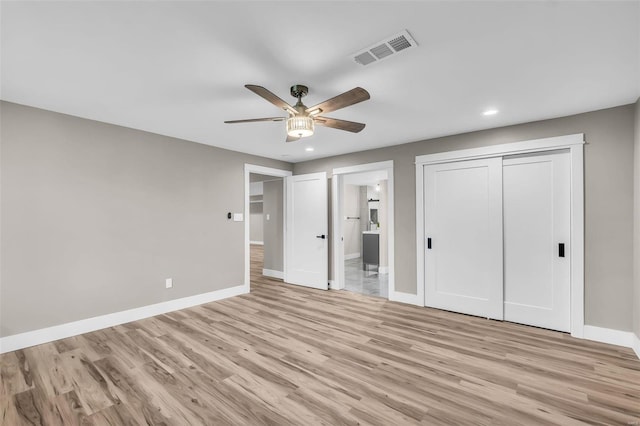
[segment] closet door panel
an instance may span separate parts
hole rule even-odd
[[[563,331],[570,330],[570,216],[570,168],[568,153],[549,153],[507,158],[503,162],[504,244],[504,304],[505,320]],[[559,244],[565,244],[564,257],[560,257]]]
[[[425,274],[425,305],[433,307],[497,319],[503,318],[502,274],[502,163],[500,158],[493,158],[425,166],[425,241],[426,245]],[[428,243],[430,238],[431,248]]]

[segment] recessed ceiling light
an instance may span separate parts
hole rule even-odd
[[[483,112],[483,115],[486,116],[494,115],[498,113],[498,110],[494,109],[490,109]]]
[[[307,147],[306,146],[305,151],[309,152],[313,152],[314,150],[314,148],[312,147]]]

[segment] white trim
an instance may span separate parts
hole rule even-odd
[[[393,293],[390,289],[389,294],[389,300],[392,301],[404,303],[422,307],[424,306],[423,299],[419,299],[418,295],[395,291]]]
[[[425,220],[424,217],[425,213],[424,198],[424,165],[420,163],[416,162],[416,212],[416,243],[417,263],[416,288],[417,298],[421,301],[421,305],[425,306],[425,258],[426,242],[424,224]]]
[[[381,274],[388,274],[389,272],[389,267],[387,266],[379,266],[378,269],[378,273]]]
[[[475,159],[508,155],[521,154],[531,152],[554,150],[569,148],[574,145],[584,145],[584,133],[575,134],[539,139],[517,142],[467,149],[450,151],[424,155],[416,156],[416,164],[429,164],[442,163],[454,161],[460,161],[468,159]]]
[[[338,236],[342,234],[342,229],[343,205],[338,201],[343,199],[342,193],[343,185],[343,176],[334,174],[331,178],[332,216],[332,223],[330,240],[332,245],[332,266],[333,280],[331,280],[330,287],[332,289],[340,290],[345,288],[345,280],[337,277],[344,277],[344,242],[342,238],[338,239]]]
[[[329,280],[328,282],[329,286],[329,290],[334,290],[337,288],[335,287],[336,283],[335,280]]]
[[[424,305],[424,258],[425,254],[424,225],[424,165],[475,159],[497,157],[508,155],[566,149],[570,151],[571,165],[571,240],[572,254],[571,277],[571,335],[578,338],[584,338],[584,183],[584,134],[568,135],[468,149],[416,156],[416,237],[417,259],[417,290],[418,296]]]
[[[618,330],[587,325],[584,325],[583,330],[583,338],[586,339],[604,343],[616,345],[631,348],[633,348],[635,334],[630,331],[622,331]]]
[[[287,262],[286,251],[286,180],[285,178],[292,175],[291,171],[267,167],[245,163],[244,168],[244,218],[245,216],[244,231],[244,284],[247,294],[250,290],[250,224],[249,220],[250,214],[250,173],[253,173],[283,178],[283,260],[283,270],[286,271]]]
[[[584,227],[584,141],[570,147],[571,185],[571,249],[572,251],[571,260],[571,335],[578,338],[583,338],[584,332]]]
[[[332,172],[332,222],[331,236],[333,255],[333,268],[334,278],[337,288],[344,288],[344,271],[342,247],[337,236],[341,234],[342,221],[341,206],[339,193],[342,187],[343,179],[343,175],[370,171],[387,170],[387,212],[388,232],[387,236],[388,252],[388,271],[389,275],[388,282],[389,293],[390,297],[395,291],[395,217],[394,213],[395,209],[394,186],[394,160],[377,162],[337,168],[334,168]]]
[[[387,236],[388,242],[387,265],[389,277],[388,278],[388,287],[389,293],[394,292],[395,294],[395,213],[394,215],[395,207],[394,172],[393,161],[385,163],[389,164],[387,180],[387,225],[389,229]]]
[[[640,337],[634,333],[632,337],[632,348],[634,351],[637,357],[640,359]]]
[[[264,242],[262,241],[250,241],[250,245],[264,245]]]
[[[138,320],[219,300],[247,293],[245,286],[241,285],[196,295],[172,300],[118,312],[72,322],[13,335],[0,338],[0,353],[8,352],[86,333]]]
[[[351,254],[345,254],[344,256],[344,260],[349,260],[359,258],[361,257],[361,254],[359,253],[353,253]]]
[[[263,269],[262,271],[262,275],[270,277],[279,279],[283,279],[284,277],[284,272],[282,271],[267,269]]]

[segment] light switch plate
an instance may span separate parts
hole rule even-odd
[[[242,222],[243,220],[243,213],[234,213],[233,216],[233,220],[237,222]]]
[[[173,282],[172,278],[167,278],[165,282],[166,288],[172,288],[173,286]]]
[[[270,219],[270,214],[267,213],[266,216],[266,220],[269,221]]]

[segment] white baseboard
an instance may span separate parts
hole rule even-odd
[[[640,338],[638,335],[634,334],[633,335],[633,344],[632,348],[635,352],[637,357],[640,359]]]
[[[361,257],[360,253],[354,253],[350,254],[345,254],[344,256],[344,260],[349,260],[359,258]]]
[[[253,245],[264,245],[264,242],[262,241],[250,241],[250,244]]]
[[[379,266],[378,271],[379,274],[388,274],[389,272],[389,267],[387,266]]]
[[[585,325],[583,338],[590,340],[626,347],[633,348],[634,344],[634,337],[637,338],[633,332],[629,331],[623,331],[612,329],[593,326]]]
[[[416,294],[412,294],[395,291],[389,294],[389,300],[418,306],[424,306],[423,302],[420,300]]]
[[[104,315],[13,335],[0,338],[0,353],[8,352],[90,332],[142,319],[166,313],[247,293],[249,288],[243,285],[214,291],[132,309]]]
[[[266,276],[280,279],[284,279],[284,275],[283,271],[272,270],[268,269],[263,269],[262,271],[262,275]]]
[[[336,285],[335,280],[329,280],[329,289],[336,289]]]

